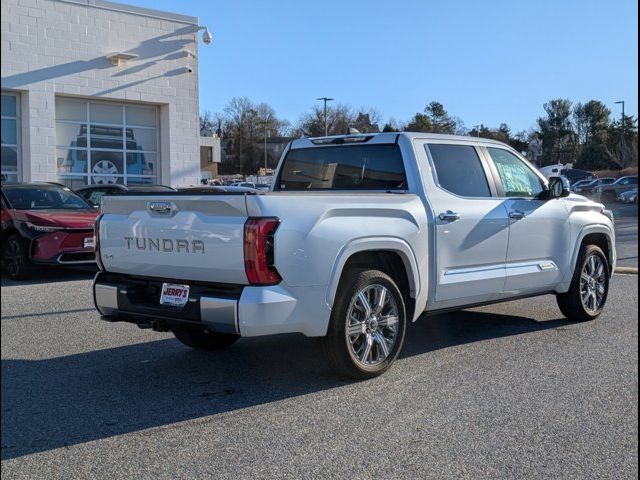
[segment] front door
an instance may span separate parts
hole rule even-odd
[[[544,189],[544,180],[524,161],[507,149],[495,147],[485,149],[494,166],[501,183],[498,187],[509,216],[510,226],[509,243],[507,254],[505,294],[513,295],[550,291],[560,282],[564,273],[569,266],[571,229],[567,207],[563,199],[542,200],[538,198]]]
[[[502,293],[505,281],[505,262],[509,233],[509,222],[503,201],[497,197],[494,183],[488,180],[490,171],[482,160],[476,147],[468,144],[429,143],[424,146],[429,158],[435,184],[432,189],[426,181],[429,199],[435,218],[435,246],[434,253],[436,260],[435,308],[445,308],[489,301]]]

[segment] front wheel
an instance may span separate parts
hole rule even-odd
[[[30,258],[29,251],[29,244],[27,240],[18,235],[11,235],[2,245],[2,269],[10,278],[15,280],[28,278],[31,274],[33,265]]]
[[[183,344],[192,348],[206,350],[217,350],[225,348],[231,345],[239,339],[239,335],[214,332],[207,329],[203,329],[187,327],[175,327],[172,331],[177,339]]]
[[[405,303],[402,295],[392,278],[379,270],[348,270],[340,283],[332,312],[327,335],[320,340],[322,350],[329,363],[339,374],[356,379],[365,379],[377,376],[388,370],[398,356],[403,344],[406,325]]]
[[[565,293],[556,295],[560,310],[567,319],[574,321],[588,321],[597,318],[602,312],[607,301],[609,289],[610,271],[608,260],[602,249],[595,245],[587,245],[582,247],[569,291]]]

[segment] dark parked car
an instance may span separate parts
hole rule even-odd
[[[569,179],[570,183],[572,184],[582,180],[594,179],[595,177],[592,172],[578,169],[567,169],[562,171],[562,175]]]
[[[16,279],[28,277],[34,271],[34,264],[59,265],[95,264],[94,243],[94,224],[97,213],[84,199],[61,184],[32,184],[15,184],[2,186],[1,226],[2,230],[2,269],[10,277]]]
[[[581,189],[586,187],[586,186],[595,182],[595,180],[581,180],[572,184],[571,185],[570,190],[573,192],[577,192],[581,191]]]
[[[130,191],[131,192],[142,192],[149,193],[175,191],[175,189],[171,187],[163,185],[132,185],[126,186],[118,184],[111,184],[107,185],[102,184],[98,185],[90,185],[76,189],[76,193],[80,195],[95,207],[99,207],[102,196],[117,193]]]
[[[616,200],[619,195],[638,186],[638,177],[637,176],[628,176],[620,178],[612,184],[600,186],[595,189],[595,193],[599,196],[600,200],[604,202],[612,202]]]
[[[585,185],[575,186],[576,187],[571,189],[576,193],[583,195],[592,195],[598,187],[612,184],[617,180],[613,177],[605,177],[603,178],[595,179]]]
[[[192,187],[179,188],[178,191],[191,193],[195,195],[196,194],[204,193],[204,194],[216,192],[225,193],[261,193],[261,191],[253,188],[231,185],[227,186],[213,185],[208,186]]]

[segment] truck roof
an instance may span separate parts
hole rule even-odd
[[[321,137],[300,138],[292,141],[291,149],[308,148],[325,145],[352,144],[362,143],[373,144],[384,144],[395,143],[399,137],[405,137],[410,140],[415,139],[440,140],[460,142],[466,142],[477,145],[484,145],[505,146],[506,144],[495,140],[478,137],[417,132],[387,132],[383,133],[375,133],[340,135]]]

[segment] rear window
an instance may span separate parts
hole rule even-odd
[[[285,158],[275,189],[287,191],[295,190],[403,190],[407,188],[406,176],[399,146],[395,145],[363,145],[294,149],[289,151]]]
[[[432,158],[439,185],[446,190],[456,195],[464,197],[491,197],[490,188],[480,159],[473,146],[441,144],[431,144],[427,146]]]
[[[7,187],[2,189],[12,209],[20,210],[28,210],[32,209],[43,210],[93,210],[87,202],[81,197],[67,188],[39,187],[35,186],[31,187]]]

